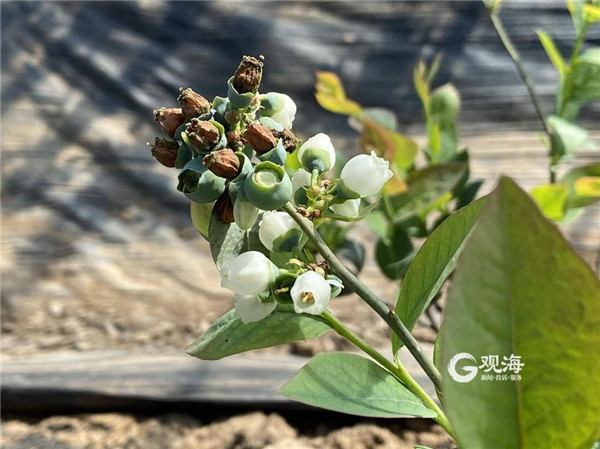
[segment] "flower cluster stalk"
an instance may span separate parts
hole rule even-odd
[[[437,389],[441,389],[441,376],[436,368],[407,328],[389,307],[376,295],[372,292],[353,274],[342,264],[311,224],[309,220],[299,214],[289,202],[283,208],[298,224],[326,261],[347,287],[355,292],[389,325],[392,330],[401,340],[431,380]]]
[[[333,329],[341,336],[345,338],[372,358],[391,373],[406,387],[414,394],[422,400],[425,405],[434,411],[438,415],[434,419],[452,436],[450,424],[444,413],[435,402],[410,375],[401,363],[394,364],[379,352],[355,334],[341,322],[334,317],[329,311],[323,311],[322,316]]]

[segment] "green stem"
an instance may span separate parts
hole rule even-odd
[[[540,103],[534,88],[534,84],[525,70],[519,54],[508,35],[498,14],[498,7],[488,6],[488,10],[491,21],[502,43],[509,54],[516,68],[521,79],[525,85],[537,115],[542,125],[543,129],[549,140],[550,147],[549,170],[549,177],[550,183],[555,183],[556,179],[556,171],[557,161],[554,155],[557,153],[552,135],[552,131],[542,111]]]
[[[423,403],[437,414],[436,420],[452,437],[452,432],[449,421],[443,412],[434,401],[410,375],[401,364],[396,365],[389,360],[379,352],[355,334],[341,322],[334,317],[329,311],[323,311],[322,316],[339,335],[345,338],[368,355],[391,373],[406,387],[421,400]]]
[[[532,81],[522,65],[520,56],[509,37],[504,27],[496,9],[488,8],[491,21],[501,41],[514,63],[521,79],[525,85],[539,119],[542,125],[544,130],[549,137],[551,136],[551,129],[547,123],[544,115]]]
[[[441,378],[437,369],[407,328],[393,311],[376,295],[372,292],[352,273],[342,264],[319,234],[313,228],[310,221],[298,213],[289,202],[283,208],[298,224],[333,270],[340,278],[346,287],[357,293],[390,327],[394,333],[398,336],[431,380],[437,389],[441,391]]]

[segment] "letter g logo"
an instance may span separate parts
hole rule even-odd
[[[447,370],[454,381],[461,383],[467,383],[473,380],[476,376],[478,371],[477,364],[474,366],[470,366],[462,367],[461,370],[467,374],[459,374],[456,370],[456,366],[459,361],[464,360],[470,360],[476,363],[476,359],[469,353],[464,352],[455,355],[451,359],[448,364]]]

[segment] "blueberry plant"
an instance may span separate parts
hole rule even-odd
[[[591,448],[600,437],[600,283],[591,268],[579,257],[530,196],[509,178],[502,178],[493,192],[474,201],[477,185],[467,181],[466,153],[459,151],[455,121],[459,103],[456,90],[450,85],[429,89],[438,63],[417,66],[414,78],[424,106],[427,123],[426,167],[415,169],[416,144],[385,121],[392,116],[380,110],[367,110],[343,96],[343,89],[331,74],[320,74],[319,103],[355,118],[366,152],[341,163],[329,137],[322,132],[302,142],[292,130],[297,107],[284,93],[260,93],[264,60],[246,55],[227,84],[226,95],[209,101],[189,88],[180,90],[178,107],[156,109],[154,117],[168,138],[156,138],[150,152],[163,165],[179,169],[177,189],[190,200],[193,225],[208,242],[223,287],[232,291],[233,307],[187,348],[188,353],[203,360],[215,360],[245,351],[319,337],[333,331],[352,343],[367,356],[336,352],[317,355],[280,391],[300,402],[332,410],[369,417],[423,417],[435,419],[464,449],[495,448]],[[394,278],[403,278],[394,309],[366,287],[340,259],[344,239],[333,239],[341,224],[364,219],[383,222],[382,243],[396,251],[395,227],[406,233],[420,228],[425,241],[412,255],[389,253]],[[380,316],[391,330],[392,357],[387,357],[352,331],[329,310],[329,303],[344,291],[352,291]],[[454,276],[433,357],[426,353],[410,331],[452,272]],[[599,97],[597,78],[600,65],[592,50],[576,56],[563,81],[570,103]],[[409,373],[398,356],[400,351],[409,351],[435,387],[441,406]],[[583,29],[600,19],[600,7],[592,2],[572,4],[576,27]],[[584,186],[573,187],[577,199],[583,190],[588,205],[600,178],[586,170]],[[554,126],[549,134],[567,146],[571,140]],[[429,228],[427,217],[432,210],[440,213],[436,223]],[[498,20],[498,4],[490,5],[493,20]],[[575,74],[582,63],[587,77]],[[574,118],[568,113],[561,120]]]

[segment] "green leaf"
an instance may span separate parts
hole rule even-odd
[[[477,449],[487,447],[533,449],[589,449],[600,435],[598,394],[600,388],[600,284],[588,264],[580,258],[554,225],[542,216],[531,199],[511,179],[503,178],[494,192],[490,195],[459,260],[448,301],[441,336],[441,360],[443,404],[461,449]],[[524,365],[519,373],[521,380],[483,380],[484,369],[480,369],[470,382],[457,382],[449,375],[448,366],[451,359],[459,353],[469,353],[475,360],[469,364],[472,369],[483,364],[483,357],[498,355],[500,361],[512,355],[518,356]],[[454,374],[466,374],[464,360]]]
[[[198,203],[191,201],[190,211],[192,222],[194,226],[197,230],[204,238],[208,238],[209,228],[209,222],[210,224],[212,210],[214,206],[214,203]]]
[[[581,54],[576,60],[573,68],[572,79],[572,83],[571,100],[577,102],[590,102],[600,99],[600,47],[596,47],[588,50]]]
[[[389,131],[395,131],[398,126],[398,121],[396,116],[394,112],[390,110],[383,108],[366,108],[362,110],[360,118],[364,120],[366,118],[372,120],[380,126]]]
[[[218,269],[221,270],[231,259],[244,252],[251,251],[258,251],[264,253],[268,258],[269,252],[260,241],[258,237],[258,228],[260,221],[260,215],[254,227],[247,231],[240,229],[235,222],[227,224],[218,219],[214,209],[209,224],[208,239],[212,257]]]
[[[565,213],[568,190],[567,186],[564,184],[549,184],[534,187],[530,193],[532,197],[540,208],[546,217],[553,220],[559,220],[563,218]]]
[[[552,38],[548,34],[541,30],[537,30],[537,34],[550,60],[553,64],[561,76],[564,76],[566,70],[564,61]]]
[[[275,346],[292,342],[306,340],[320,337],[331,329],[325,321],[317,316],[302,314],[296,314],[290,306],[279,305],[274,312],[258,322],[244,323],[235,315],[235,310],[230,311],[215,321],[203,335],[186,348],[187,353],[195,357],[205,360],[217,360],[235,354],[251,350]]]
[[[486,201],[486,197],[483,197],[451,215],[433,232],[418,251],[404,278],[395,308],[395,313],[409,330],[413,329],[419,317],[426,309],[454,268],[457,260],[463,249],[472,229],[476,222]],[[394,335],[392,339],[392,346],[394,354],[403,346],[402,342]]]
[[[593,188],[594,182],[590,186],[590,181],[584,181],[584,185],[581,184],[580,180],[586,178],[591,178],[600,179],[600,164],[589,164],[591,165],[580,166],[573,169],[566,173],[560,181],[568,186],[568,197],[566,203],[566,207],[570,209],[585,207],[598,201],[598,197],[589,188]],[[584,196],[580,194],[588,192],[592,194]],[[579,188],[576,186],[579,182]]]
[[[560,156],[571,155],[574,151],[576,149],[588,144],[588,135],[586,130],[572,123],[557,116],[552,115],[547,118],[548,124],[552,131],[552,138],[555,143],[554,147],[556,148]]]
[[[468,164],[461,162],[454,162],[450,163],[433,165],[417,171],[413,172],[407,181],[409,186],[407,191],[393,198],[392,202],[394,210],[394,221],[404,221],[418,214],[425,214],[446,202],[452,197],[451,193],[464,183],[466,174],[468,169]]]
[[[391,227],[389,234],[384,238],[378,240],[375,250],[375,259],[382,272],[391,280],[396,280],[401,279],[405,275],[408,264],[414,255],[412,242],[402,224],[398,223]]]
[[[300,370],[294,378],[281,389],[282,393],[300,402],[314,406],[349,414],[371,417],[392,418],[404,416],[435,417],[436,413],[427,407],[391,374],[375,363],[360,356],[346,353],[332,352],[317,355]]]
[[[358,103],[347,98],[341,81],[335,73],[329,72],[316,72],[316,90],[315,97],[320,106],[331,112],[345,115],[358,116],[361,114],[361,107]]]

